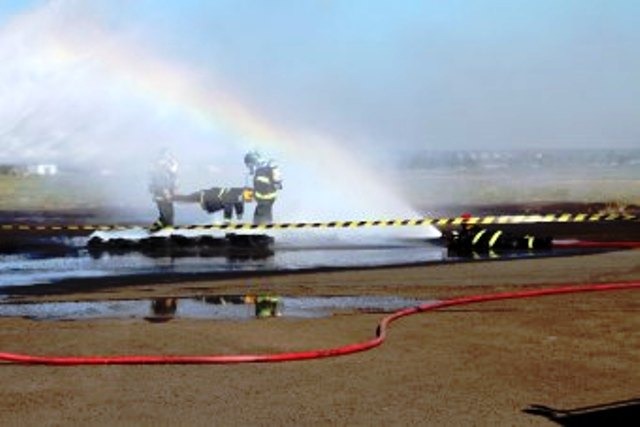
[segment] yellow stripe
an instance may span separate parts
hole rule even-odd
[[[524,219],[523,222],[530,223],[541,222],[543,218],[541,215],[530,215],[525,217],[525,221]]]
[[[235,224],[186,225],[172,227],[176,229],[207,230],[213,229],[230,230],[297,229],[313,228],[318,229],[327,228],[393,227],[432,225],[440,226],[470,224],[488,224],[552,222],[567,223],[571,222],[624,221],[634,222],[639,220],[638,215],[622,214],[594,214],[582,213],[574,214],[564,213],[557,215],[553,214],[537,215],[509,215],[462,218],[458,217],[448,218],[428,218],[377,220],[360,221],[356,220],[324,222],[276,223],[267,225]],[[52,230],[87,231],[100,230],[104,231],[115,230],[129,230],[136,226],[124,225],[74,224],[64,225],[0,224],[0,230],[7,231],[15,230],[26,231],[43,231]]]
[[[483,229],[476,234],[472,240],[472,245],[475,245],[486,232],[488,230],[484,229]]]
[[[570,221],[572,215],[570,214],[565,214],[567,213],[560,215],[559,219],[558,217],[558,222],[566,222]]]
[[[255,192],[254,194],[254,198],[258,200],[270,200],[275,198],[276,196],[276,192],[268,193],[263,193]]]
[[[502,235],[502,231],[496,231],[490,239],[488,244],[489,248],[493,247],[496,242],[501,235]]]
[[[495,217],[493,216],[486,216],[488,217],[481,218],[480,224],[490,224],[494,222],[495,221]]]
[[[533,249],[534,237],[535,236],[528,236],[528,235],[524,237],[527,239],[527,245],[528,249]]]

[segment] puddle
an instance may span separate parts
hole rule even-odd
[[[0,317],[20,317],[38,320],[84,320],[107,319],[142,319],[152,322],[161,322],[177,318],[221,320],[245,320],[269,317],[319,318],[341,313],[382,312],[391,312],[402,308],[419,304],[425,302],[414,299],[390,296],[344,296],[306,297],[234,295],[186,298],[158,298],[143,300],[127,300],[84,302],[18,303],[11,303],[0,304]]]

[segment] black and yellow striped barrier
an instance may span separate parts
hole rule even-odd
[[[380,227],[433,226],[456,226],[464,223],[469,224],[487,225],[496,224],[552,223],[580,223],[616,221],[638,221],[639,215],[621,214],[592,214],[582,213],[574,214],[565,213],[561,214],[527,215],[509,215],[474,217],[429,218],[359,221],[304,222],[278,223],[258,225],[250,224],[219,224],[183,225],[171,227],[177,230],[224,230],[228,231],[241,230],[287,230]],[[100,231],[121,231],[139,227],[131,225],[94,225],[90,224],[78,225],[0,224],[0,231],[87,232]]]

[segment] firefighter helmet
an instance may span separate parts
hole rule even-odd
[[[261,155],[256,151],[251,151],[246,154],[244,158],[244,162],[247,167],[252,173],[255,169],[262,161]]]

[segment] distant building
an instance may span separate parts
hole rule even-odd
[[[27,167],[27,173],[31,175],[40,175],[42,176],[55,175],[58,173],[58,169],[57,165],[53,164],[39,164],[35,165],[31,165]]]

